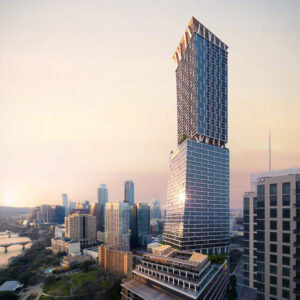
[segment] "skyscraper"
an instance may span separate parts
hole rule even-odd
[[[168,180],[168,191],[167,212],[164,236],[164,241],[183,250],[193,250],[205,253],[227,252],[229,243],[229,151],[226,147],[227,139],[227,46],[217,37],[198,21],[193,16],[177,48],[173,57],[177,65],[176,72],[177,104],[177,134],[178,148],[175,152],[171,153]]]
[[[53,205],[51,208],[51,222],[59,223],[62,224],[64,223],[65,213],[65,207],[63,206],[57,205]]]
[[[102,216],[101,213],[100,204],[98,203],[93,203],[91,207],[91,211],[90,213],[91,215],[96,217],[96,230],[99,231],[100,231],[101,224],[102,220],[101,221]]]
[[[105,244],[115,249],[120,249],[126,251],[130,251],[130,233],[129,229],[130,221],[130,207],[128,203],[116,202],[108,202],[105,207]]]
[[[131,231],[130,240],[131,246],[132,248],[139,247],[145,247],[151,241],[150,228],[150,208],[148,204],[146,203],[138,203],[131,206],[130,227]]]
[[[257,300],[294,299],[300,299],[300,190],[300,168],[259,173],[251,175],[251,185],[250,192],[244,193],[244,261],[243,272],[245,285],[257,289]]]
[[[69,203],[67,194],[62,194],[62,205],[64,206],[65,210],[65,215],[68,216],[69,212]]]
[[[134,182],[131,180],[127,181],[125,183],[124,197],[124,201],[125,203],[129,203],[130,205],[134,204]]]
[[[108,201],[108,189],[106,184],[101,184],[99,189],[98,187],[98,202],[100,205],[100,215],[99,226],[99,230],[103,232],[105,231],[105,206]]]
[[[65,234],[68,238],[80,241],[82,243],[88,243],[96,241],[96,218],[97,217],[86,214],[74,214],[67,217],[65,217]]]
[[[155,219],[161,219],[162,215],[161,214],[160,203],[157,199],[153,199],[152,204],[152,213],[151,217]]]

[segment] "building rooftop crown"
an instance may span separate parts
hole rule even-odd
[[[174,60],[177,64],[178,65],[184,53],[191,38],[194,33],[197,33],[204,38],[212,42],[217,46],[227,51],[228,47],[224,42],[223,42],[215,35],[196,19],[197,18],[192,17],[180,41],[179,45],[178,45],[174,54],[173,57]]]

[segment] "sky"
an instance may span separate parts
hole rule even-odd
[[[230,150],[230,204],[232,208],[241,208],[243,192],[249,190],[249,177],[250,173],[268,170],[268,133],[272,129],[272,170],[300,166],[299,80],[300,76],[300,2],[296,0],[283,1],[273,0],[228,0],[166,1],[38,0],[0,0],[0,206],[33,206],[45,203],[61,204],[61,193],[68,193],[70,201],[96,200],[98,187],[105,182],[109,187],[109,201],[119,201],[124,199],[124,180],[134,179],[136,202],[150,202],[153,197],[166,204],[167,178],[170,151],[176,149],[176,100],[175,67],[172,56],[191,17],[195,17],[229,46],[229,141],[227,145]]]

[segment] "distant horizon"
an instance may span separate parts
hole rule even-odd
[[[300,39],[299,1],[292,0],[288,2],[248,0],[238,3],[232,0],[222,2],[215,0],[191,1],[190,5],[177,1],[165,1],[158,3],[135,1],[128,3],[90,0],[69,2],[54,0],[0,1],[0,167],[0,206],[21,207],[33,207],[46,203],[61,204],[61,193],[67,193],[70,201],[78,202],[86,200],[95,202],[97,198],[97,189],[102,182],[108,185],[109,201],[123,200],[125,180],[132,179],[135,183],[135,201],[150,203],[152,198],[157,198],[165,208],[167,196],[167,186],[170,151],[177,149],[175,65],[172,56],[191,17],[195,17],[229,46],[228,105],[230,164],[230,208],[242,209],[243,204],[243,193],[250,189],[250,174],[268,170],[268,140],[270,127],[272,131],[272,169],[283,169],[295,167],[300,162],[300,141],[296,138],[300,133],[300,126],[297,120],[300,107],[298,91]]]

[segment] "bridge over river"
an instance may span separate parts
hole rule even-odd
[[[21,242],[16,242],[8,243],[0,244],[0,247],[4,248],[4,252],[6,253],[8,252],[8,248],[14,245],[22,245],[22,249],[25,250],[25,246],[28,244],[32,244],[36,242],[30,241],[19,241]]]
[[[0,237],[4,237],[2,236],[10,238],[14,235],[14,233],[10,231],[6,231],[4,232],[0,232]]]

